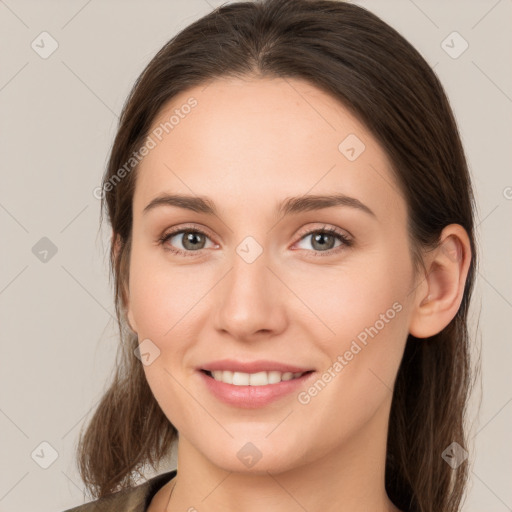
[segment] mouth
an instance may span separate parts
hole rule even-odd
[[[316,374],[315,369],[295,374],[290,372],[268,371],[260,371],[253,374],[234,371],[197,369],[197,374],[211,395],[221,402],[236,408],[253,409],[264,407],[278,400],[285,399],[307,385],[314,379]]]
[[[204,369],[199,370],[207,376],[215,381],[236,386],[250,386],[255,387],[272,385],[287,381],[299,379],[314,372],[314,370],[310,370],[303,372],[262,371],[254,373],[249,373],[224,370],[217,370],[211,371]]]

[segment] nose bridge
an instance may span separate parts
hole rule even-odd
[[[233,335],[239,337],[245,337],[262,330],[273,330],[277,329],[283,316],[279,300],[278,281],[270,269],[269,254],[259,242],[252,236],[247,236],[236,247],[231,259],[231,268],[223,281],[222,285],[218,287],[217,308],[216,318],[217,328],[228,331]]]
[[[270,262],[268,252],[252,237],[248,237],[237,246],[231,261],[232,267],[229,280],[232,294],[241,295],[248,295],[256,298],[268,280],[269,269],[267,268]]]

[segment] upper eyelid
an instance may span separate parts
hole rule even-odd
[[[207,236],[213,241],[214,237],[210,235],[208,229],[201,226],[199,227],[195,225],[187,225],[176,228],[172,228],[162,234],[162,238],[172,235],[173,236],[189,231],[194,232],[196,231],[202,233]]]

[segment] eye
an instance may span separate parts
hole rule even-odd
[[[195,227],[182,228],[165,233],[157,240],[165,249],[177,254],[185,256],[192,256],[205,248],[206,239],[210,240],[210,237],[203,231]],[[308,237],[312,237],[311,241],[314,249],[314,257],[319,256],[330,255],[353,245],[352,240],[335,228],[327,228],[325,225],[324,228],[309,231],[301,235],[300,242],[304,241]],[[183,249],[176,248],[171,242],[174,237],[178,242],[182,244]],[[340,241],[340,245],[333,247],[336,239]]]
[[[315,230],[309,231],[302,235],[300,242],[304,241],[309,237],[311,237],[311,244],[315,250],[314,257],[321,256],[331,255],[340,251],[347,247],[352,246],[353,242],[346,235],[334,228],[328,228],[324,226],[324,228]],[[333,246],[336,240],[337,238],[341,243],[336,247]]]
[[[209,239],[209,237],[206,233],[199,229],[193,227],[186,229],[183,228],[166,233],[159,238],[159,242],[165,249],[180,255],[187,256],[194,256],[194,252],[201,251],[204,247],[205,239]],[[168,247],[165,245],[169,240],[169,243],[175,237],[182,245],[184,249],[176,248],[170,243]]]

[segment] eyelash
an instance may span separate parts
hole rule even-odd
[[[326,251],[312,251],[316,253],[313,257],[331,256],[346,248],[350,247],[354,244],[349,238],[334,228],[323,227],[325,228],[312,230],[302,234],[298,241],[300,241],[308,236],[316,234],[325,234],[332,235],[339,239],[342,243],[340,246]],[[191,226],[191,227],[180,228],[162,235],[158,240],[159,244],[163,246],[166,242],[177,234],[186,233],[199,233],[209,238],[209,235],[200,229]],[[164,248],[173,253],[187,257],[193,256],[202,251],[184,251],[180,249],[172,248]]]

